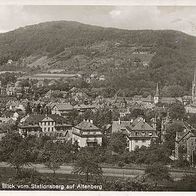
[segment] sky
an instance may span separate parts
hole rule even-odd
[[[113,27],[132,30],[143,29],[170,29],[182,31],[188,34],[196,36],[196,6],[101,6],[71,5],[0,5],[0,32],[7,32],[23,26],[40,23],[40,22],[51,21],[65,20],[83,22],[81,23],[96,25],[106,27]]]

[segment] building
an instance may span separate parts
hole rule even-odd
[[[74,107],[69,103],[57,103],[55,104],[54,104],[51,110],[52,115],[53,114],[57,114],[61,116],[65,116],[71,112],[72,110],[73,112]]]
[[[156,91],[154,97],[154,104],[156,104],[160,103],[166,105],[168,105],[179,102],[183,103],[183,98],[181,97],[162,97],[159,92],[159,88],[157,83]]]
[[[75,105],[74,108],[76,110],[80,113],[82,114],[83,113],[88,110],[95,111],[95,107],[96,106],[92,105],[87,104],[89,105],[81,104],[79,105]]]
[[[93,147],[98,145],[102,145],[102,133],[100,129],[94,125],[92,120],[85,120],[83,121],[77,125],[78,126],[73,127],[72,135],[73,143],[77,141],[79,146],[82,147],[88,146]]]
[[[148,124],[142,117],[139,117],[134,120],[133,119],[129,121],[120,121],[122,120],[117,121],[113,121],[112,126],[112,133],[119,132],[121,132],[125,134],[127,138],[127,143],[128,143],[127,147],[129,151],[134,151],[137,147],[140,148],[143,146],[149,147],[152,141],[157,139],[158,137],[156,133],[156,128]]]
[[[67,123],[65,118],[56,114],[53,114],[49,115],[31,115],[27,116],[22,119],[21,120],[19,126],[19,133],[23,135],[35,135],[39,137],[40,136],[45,135],[53,137],[54,139],[63,140],[69,139],[70,137],[72,126],[68,124]]]
[[[15,86],[12,84],[7,84],[6,90],[6,94],[9,96],[13,96],[15,93]]]
[[[176,132],[175,145],[174,160],[176,160],[180,159],[180,156],[183,159],[185,159],[191,163],[193,163],[193,157],[196,150],[196,130],[188,124],[186,123],[184,123],[184,130],[180,132]]]

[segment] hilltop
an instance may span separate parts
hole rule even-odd
[[[106,28],[69,21],[56,21],[37,24],[24,27],[5,33],[0,34],[0,60],[1,70],[10,69],[18,69],[42,72],[50,68],[54,69],[59,68],[71,73],[84,72],[90,74],[95,72],[106,75],[112,87],[116,88],[131,89],[132,92],[147,91],[152,91],[158,81],[162,87],[169,85],[181,85],[186,92],[190,89],[193,72],[193,69],[196,63],[196,38],[178,31],[168,30],[126,30],[111,28]],[[15,63],[11,66],[6,63],[10,58]]]

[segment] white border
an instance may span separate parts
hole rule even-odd
[[[125,6],[196,6],[196,0],[0,0],[0,5],[77,5],[99,5],[110,6],[114,5]],[[138,192],[97,192],[90,192],[84,191],[86,192],[78,191],[79,192],[71,191],[64,191],[60,192],[54,191],[0,191],[0,195],[11,196],[33,196],[37,195],[48,196],[54,196],[52,195],[59,196],[73,196],[77,195],[81,196],[86,195],[90,195],[88,194],[95,196],[105,195],[110,196],[123,195],[130,196],[128,195],[145,196],[149,196],[168,195],[175,195],[179,196],[190,195],[195,195],[195,193],[193,192]]]
[[[122,5],[129,6],[154,6],[158,6],[156,5],[163,6],[196,6],[196,1],[194,0],[0,0],[0,5],[119,5],[124,6]]]

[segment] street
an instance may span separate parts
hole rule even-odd
[[[104,177],[105,176],[123,177],[128,177],[132,178],[142,174],[144,174],[144,170],[140,169],[130,169],[112,168],[102,168],[103,172]],[[45,165],[41,164],[32,164],[32,166],[25,168],[33,168],[37,170],[38,172],[43,173],[52,173],[52,171],[48,169]],[[71,174],[73,166],[64,165],[60,167],[61,168],[57,170],[56,173],[67,174]],[[186,172],[176,172],[172,171],[171,173],[170,171],[171,176],[176,180],[180,179],[185,173]],[[3,162],[1,162],[0,165],[0,167],[10,167],[7,163]],[[190,171],[189,173],[191,173]]]

